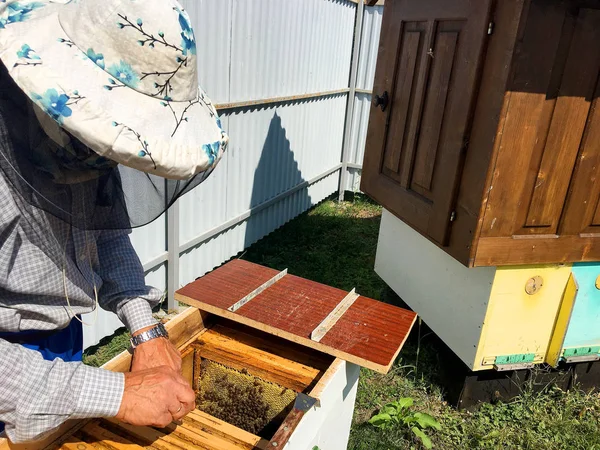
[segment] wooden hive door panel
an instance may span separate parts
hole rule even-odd
[[[509,83],[506,101],[506,112],[499,130],[499,143],[481,237],[526,237],[531,235],[555,237],[562,233],[573,234],[600,225],[600,215],[596,212],[600,186],[595,183],[599,158],[600,114],[592,108],[593,100],[598,94],[598,78],[600,70],[600,3],[591,1],[531,0],[514,58],[512,79]],[[564,214],[565,204],[572,184],[571,205]],[[580,154],[575,179],[573,174],[578,160]]]
[[[487,35],[491,0],[425,0],[415,1],[401,0],[386,3],[381,35],[374,94],[381,96],[386,92],[390,101],[383,111],[378,105],[372,107],[361,188],[393,213],[441,245],[446,244],[456,190],[458,186],[471,118],[473,99],[477,92],[479,68]]]
[[[600,107],[599,101],[600,93],[600,83],[597,83],[581,145],[580,151],[571,182],[570,193],[568,197],[561,225],[560,234],[573,235],[581,234],[596,237],[600,236]],[[595,45],[600,46],[600,41],[596,41]]]

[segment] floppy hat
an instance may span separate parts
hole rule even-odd
[[[10,0],[0,3],[0,57],[12,79],[31,100],[58,124],[100,156],[131,168],[169,179],[185,180],[213,168],[222,156],[228,141],[214,107],[197,81],[196,41],[188,16],[180,4],[173,0],[103,0],[41,1]]]

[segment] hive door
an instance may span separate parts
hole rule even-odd
[[[472,109],[478,85],[478,77],[489,26],[490,0],[421,0],[417,1],[397,1],[386,3],[384,14],[374,89],[374,104],[371,111],[361,189],[409,224],[440,244],[445,246],[450,223],[453,219],[452,209],[467,145]]]

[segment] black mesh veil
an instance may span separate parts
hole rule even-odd
[[[7,136],[0,141],[0,173],[25,201],[82,230],[128,229],[145,225],[157,218],[171,206],[175,200],[201,183],[210,175],[212,169],[201,173],[188,180],[171,180],[98,158],[93,151],[61,128],[62,141],[50,136],[47,129],[41,125],[40,112],[34,104],[19,88],[8,74],[4,66],[0,62],[0,125]],[[68,147],[61,145],[66,137]]]

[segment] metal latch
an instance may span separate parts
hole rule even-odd
[[[385,110],[389,103],[389,95],[387,91],[384,91],[382,95],[381,96],[376,94],[373,97],[372,103],[374,107],[380,107],[382,112],[385,111]]]

